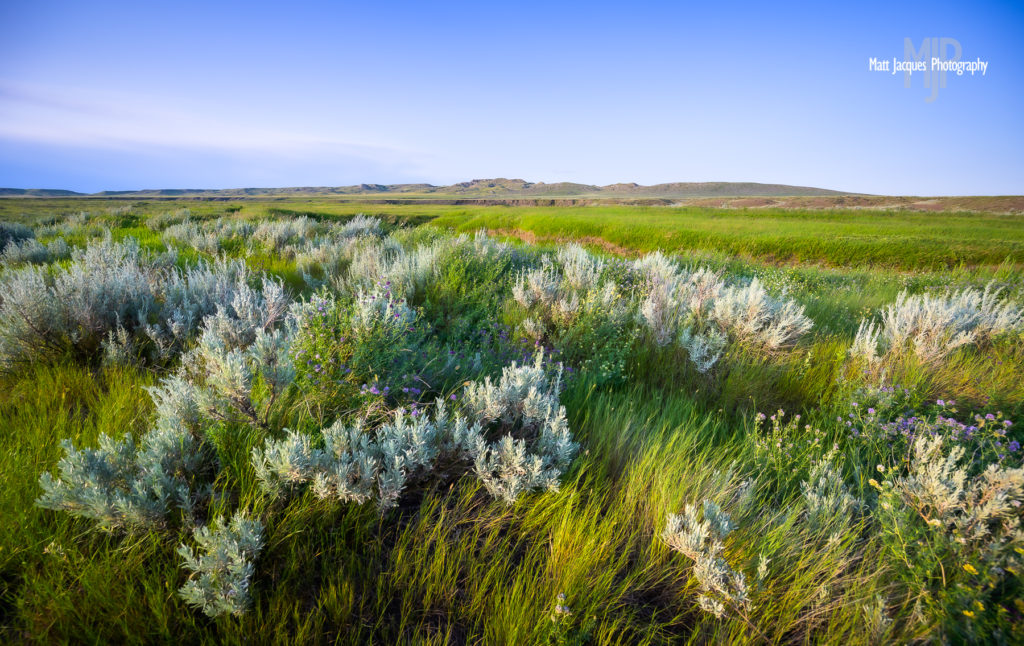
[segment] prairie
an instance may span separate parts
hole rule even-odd
[[[1024,412],[1024,232],[1020,214],[605,205],[565,206],[384,203],[312,198],[168,200],[40,198],[0,200],[0,513],[0,640],[11,642],[642,644],[709,643],[1016,643],[1024,630],[1021,435]]]

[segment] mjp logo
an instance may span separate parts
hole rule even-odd
[[[980,59],[961,61],[962,51],[961,44],[956,39],[942,37],[924,38],[919,48],[914,46],[912,39],[907,37],[904,43],[904,57],[902,61],[894,57],[890,60],[870,57],[868,61],[868,70],[875,72],[885,72],[891,75],[904,72],[904,88],[911,88],[913,74],[918,73],[924,74],[923,86],[931,90],[931,95],[925,102],[932,102],[937,98],[939,89],[947,87],[946,72],[952,72],[961,77],[967,71],[973,76],[978,72],[982,76],[986,75],[989,62]]]
[[[939,88],[946,88],[946,72],[951,69],[957,70],[958,75],[962,74],[962,68],[948,64],[959,62],[963,51],[961,45],[956,39],[944,37],[924,38],[919,50],[915,50],[912,39],[906,36],[904,44],[904,62],[923,63],[925,68],[924,77],[924,87],[932,89],[931,96],[927,97],[926,102],[932,102],[937,98]],[[912,72],[908,68],[904,73],[904,88],[910,88]],[[952,58],[949,54],[952,46]]]

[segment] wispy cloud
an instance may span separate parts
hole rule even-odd
[[[344,137],[332,132],[311,132],[255,123],[245,113],[222,118],[211,118],[208,110],[199,111],[172,105],[163,97],[102,93],[82,89],[0,81],[0,138],[27,143],[132,151],[156,147],[228,155],[273,155],[297,158],[363,157],[378,164],[399,164],[406,167],[426,163],[428,156],[421,151]]]

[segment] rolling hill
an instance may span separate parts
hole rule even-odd
[[[477,179],[445,186],[426,184],[365,184],[331,187],[244,188],[228,189],[150,189],[130,191],[105,191],[87,194],[51,189],[24,189],[0,188],[0,196],[43,197],[83,196],[108,197],[260,197],[368,195],[372,196],[452,196],[472,198],[538,197],[650,198],[822,196],[857,195],[853,193],[810,187],[744,182],[678,182],[645,186],[634,183],[621,183],[603,186],[564,182],[551,183],[531,182],[520,179],[495,178],[491,179]]]

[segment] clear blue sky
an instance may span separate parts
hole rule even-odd
[[[889,194],[1024,194],[1024,3],[853,3],[844,9],[819,2],[774,7],[754,2],[686,4],[680,2],[560,3],[300,2],[65,2],[11,0],[0,4],[0,186],[97,190],[186,187],[211,188],[413,182],[443,183],[498,176],[553,182],[760,181]],[[947,86],[932,103],[919,75],[907,89],[901,76],[868,71],[868,57],[903,59],[905,36],[919,46],[925,37],[955,37],[963,46],[963,60],[989,60],[986,77],[947,76]]]

